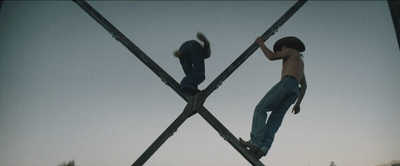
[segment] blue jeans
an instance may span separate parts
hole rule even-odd
[[[179,49],[182,53],[182,54],[179,58],[181,64],[183,69],[186,76],[182,79],[181,84],[182,87],[187,87],[193,89],[198,89],[198,85],[204,81],[205,79],[205,73],[204,52],[201,45],[197,41],[193,40],[191,40],[183,43]]]
[[[260,148],[266,154],[269,150],[271,146],[274,139],[275,135],[281,125],[283,119],[285,114],[289,108],[296,100],[299,94],[299,88],[297,80],[294,78],[289,77],[285,77],[272,88],[262,99],[255,108],[253,117],[252,128],[250,135],[251,138],[250,143]],[[271,112],[270,116],[267,121],[267,112]]]

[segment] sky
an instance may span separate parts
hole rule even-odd
[[[0,11],[0,166],[54,166],[74,159],[77,166],[90,166],[131,165],[175,119],[184,108],[187,103],[140,61],[76,4],[70,1],[17,1],[4,1]],[[265,164],[273,166],[327,166],[333,161],[339,166],[374,166],[400,159],[400,54],[387,1],[309,1],[284,24],[265,44],[271,48],[276,40],[288,36],[296,36],[305,43],[304,61],[308,88],[301,106],[301,112],[295,115],[288,111],[268,155],[260,160]],[[184,41],[195,39],[197,32],[205,33],[211,44],[212,55],[206,62],[206,79],[198,88],[204,89],[280,17],[293,5],[295,1],[198,1],[194,2],[176,1],[137,1],[129,2],[89,1],[92,6],[176,80],[180,82],[184,75],[178,60],[171,55]],[[234,136],[249,139],[253,111],[258,102],[280,78],[281,62],[269,61],[258,49],[215,91],[207,99],[204,105]],[[185,121],[182,125],[145,164],[151,166],[173,166],[180,165],[203,166],[241,166],[250,164],[199,115],[195,115]]]

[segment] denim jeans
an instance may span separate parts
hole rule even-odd
[[[198,85],[204,81],[205,79],[205,73],[204,52],[201,45],[195,40],[191,40],[183,43],[179,49],[182,53],[182,54],[179,58],[181,64],[183,69],[186,76],[182,79],[181,84],[182,87],[188,87],[194,89],[198,89]]]
[[[272,88],[262,99],[255,108],[253,117],[252,128],[250,135],[251,138],[250,143],[260,148],[263,152],[267,153],[271,146],[274,139],[276,133],[281,125],[283,119],[285,114],[289,108],[296,100],[299,94],[299,89],[298,82],[293,78],[289,77],[285,77]],[[267,112],[270,112],[270,115],[267,121]]]

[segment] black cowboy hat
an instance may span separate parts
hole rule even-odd
[[[300,52],[306,51],[305,50],[305,46],[302,41],[295,37],[291,36],[287,37],[285,37],[280,39],[274,44],[273,48],[274,52],[281,51],[283,45],[284,46],[290,48],[295,49]]]

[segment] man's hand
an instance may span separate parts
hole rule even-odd
[[[197,38],[202,41],[204,42],[208,41],[206,37],[201,33],[199,33],[201,32],[197,33]]]
[[[300,112],[300,106],[299,105],[295,105],[292,110],[292,113],[297,114]]]
[[[264,39],[260,37],[259,36],[256,40],[256,43],[261,46],[262,45],[264,44]]]

